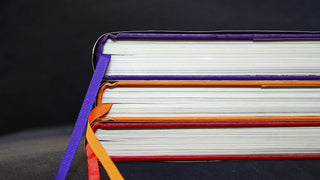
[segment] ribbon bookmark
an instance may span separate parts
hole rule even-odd
[[[59,168],[55,179],[58,180],[62,180],[66,179],[69,170],[78,147],[88,119],[90,112],[92,108],[98,91],[102,80],[110,60],[111,56],[111,55],[104,54],[100,56],[99,61],[96,67],[96,69],[93,75],[88,89],[85,97],[74,128],[68,145],[66,149]]]
[[[99,104],[98,106],[94,108],[90,114],[88,121],[86,138],[89,146],[95,155],[99,160],[107,173],[111,180],[122,180],[124,179],[119,171],[97,138],[94,133],[90,125],[92,122],[104,115],[109,111],[112,105],[113,104]],[[88,157],[88,160],[93,158]],[[91,170],[88,171],[92,172]],[[90,179],[94,177],[89,178]],[[88,148],[87,151],[88,153]],[[90,153],[90,148],[89,151]]]
[[[100,176],[98,160],[96,157],[89,144],[86,144],[87,161],[88,167],[88,180],[100,180]]]

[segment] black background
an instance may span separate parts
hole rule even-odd
[[[205,1],[197,0],[173,1],[156,0],[132,1],[116,0],[112,1],[82,0],[56,0],[52,1],[34,0],[1,0],[1,9],[0,85],[1,119],[0,134],[38,127],[58,125],[74,124],[93,72],[91,65],[91,52],[96,39],[102,34],[107,32],[133,30],[306,30],[320,30],[320,1],[292,0],[279,1],[275,0],[267,1],[229,0],[217,1],[209,0]]]

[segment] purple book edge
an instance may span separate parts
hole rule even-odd
[[[320,34],[306,33],[261,33],[219,33],[207,34],[203,33],[199,34],[193,33],[119,33],[115,34],[106,34],[98,41],[96,54],[95,58],[97,61],[103,52],[103,48],[105,43],[108,38],[115,39],[180,39],[219,40],[291,40],[306,39],[311,40],[316,39],[320,39]],[[316,75],[115,75],[109,76],[105,75],[103,79],[116,80],[320,80],[320,76]],[[98,62],[94,60],[94,67]]]

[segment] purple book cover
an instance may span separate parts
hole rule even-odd
[[[105,34],[99,38],[94,48],[93,63],[94,68],[97,64],[97,60],[102,55],[103,49],[105,43],[108,38],[115,39],[171,39],[169,40],[178,39],[201,40],[313,40],[320,39],[320,33],[306,32],[254,32],[251,33],[247,32],[243,33],[219,32],[210,33],[204,32],[169,32],[123,32],[121,33],[111,33]],[[124,74],[122,75],[105,75],[104,79],[113,80],[320,80],[320,75],[128,75]]]

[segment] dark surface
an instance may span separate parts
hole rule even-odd
[[[299,179],[303,180],[310,179],[319,179],[320,175],[319,166],[320,160],[279,160],[275,161],[269,160],[225,160],[227,161],[177,162],[127,162],[115,163],[125,178],[130,180],[135,179],[143,180],[144,179],[152,179],[157,180],[168,179],[172,180],[179,179],[274,179]],[[49,128],[35,129],[7,135],[0,138],[0,179],[54,179],[57,170],[72,130],[72,126],[62,126]],[[87,167],[84,142],[82,141],[72,165],[70,172],[67,179],[72,179],[76,180],[87,179]],[[101,168],[102,172],[101,177],[104,179],[108,178]]]
[[[91,50],[97,38],[105,32],[130,30],[265,30],[320,30],[320,1],[290,0],[251,1],[247,0],[235,1],[229,0],[219,1],[208,0],[204,1],[184,0],[176,1],[154,0],[126,1],[122,0],[106,1],[93,0],[89,1],[69,0],[44,1],[38,0],[1,0],[0,5],[0,85],[1,118],[0,135],[0,179],[53,179],[63,155],[92,74],[91,59]],[[176,163],[156,162],[117,163],[120,170],[127,179],[317,179],[320,174],[318,169],[320,161],[316,160],[287,160],[283,161],[228,161]],[[74,161],[68,179],[87,179],[86,157],[84,153],[84,146],[82,142]],[[54,127],[57,125],[70,125],[65,127]],[[37,127],[42,127],[42,129],[32,129]]]

